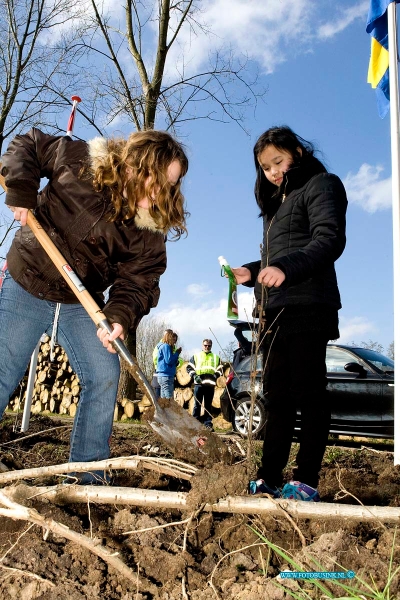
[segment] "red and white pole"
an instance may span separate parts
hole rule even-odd
[[[81,100],[82,99],[78,96],[75,95],[70,98],[73,102],[72,108],[67,127],[66,135],[71,137],[72,135],[74,125],[76,109],[79,102],[80,104]]]
[[[31,407],[33,396],[34,383],[40,348],[42,341],[41,337],[31,357],[27,383],[26,396],[20,431],[25,432],[28,430],[29,426]],[[60,305],[58,302],[57,304],[50,342],[50,362],[52,362],[54,358],[54,348],[56,340],[56,336],[60,309]],[[72,134],[75,118],[76,108],[81,99],[79,96],[72,96],[71,99],[73,103],[67,127],[66,135],[72,138]]]

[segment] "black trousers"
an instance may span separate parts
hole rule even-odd
[[[264,391],[267,401],[267,419],[261,467],[258,472],[258,478],[262,478],[271,487],[280,487],[283,481],[282,472],[286,465],[289,457],[294,429],[297,408],[301,409],[301,424],[300,445],[296,460],[297,466],[293,472],[293,478],[314,487],[318,485],[319,473],[328,438],[331,412],[328,393],[326,389],[327,384],[325,363],[327,336],[318,332],[300,333],[280,337],[279,328],[269,348],[266,340],[263,359],[268,361],[264,369]]]
[[[195,403],[193,409],[192,416],[206,425],[212,425],[212,418],[211,414],[212,406],[212,402],[214,394],[214,386],[210,385],[195,385],[194,389]],[[204,405],[205,411],[202,417],[200,416],[201,406],[204,399]]]

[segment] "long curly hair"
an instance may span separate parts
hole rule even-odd
[[[166,233],[173,231],[172,239],[176,239],[187,233],[186,220],[188,213],[185,208],[184,196],[181,191],[181,181],[188,169],[188,159],[181,144],[166,132],[151,130],[132,133],[128,140],[113,138],[107,140],[107,152],[97,159],[93,169],[93,184],[96,191],[101,191],[105,188],[110,188],[113,209],[110,221],[128,220],[136,215],[138,201],[146,197],[149,199],[149,212],[159,228]],[[176,159],[181,165],[181,177],[175,185],[169,183],[167,175],[168,168]],[[128,180],[126,172],[128,166],[132,172]]]

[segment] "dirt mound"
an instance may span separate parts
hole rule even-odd
[[[276,600],[307,591],[309,598],[344,597],[346,593],[338,587],[341,583],[359,589],[359,598],[373,579],[378,590],[383,590],[389,578],[390,560],[392,574],[400,565],[400,539],[396,540],[394,527],[379,522],[361,523],[350,520],[299,519],[295,522],[283,513],[280,517],[203,512],[204,506],[227,496],[245,495],[249,477],[255,475],[260,448],[255,444],[252,461],[248,464],[240,453],[232,465],[217,463],[207,468],[201,467],[190,481],[145,469],[114,471],[112,485],[159,491],[187,493],[185,511],[173,509],[84,503],[59,506],[33,498],[24,503],[45,517],[63,524],[74,531],[96,540],[130,568],[133,577],[128,579],[86,548],[40,527],[0,516],[0,597],[4,600],[77,600],[101,598],[107,600],[216,600]],[[320,488],[322,500],[353,504],[357,503],[398,506],[400,497],[400,469],[394,466],[391,452],[328,447],[323,467]],[[13,420],[7,416],[0,425],[0,460],[12,470],[67,462],[71,423],[40,417],[33,418],[27,435],[13,431]],[[147,427],[123,425],[115,427],[112,440],[112,457],[140,454],[144,456],[171,457],[170,452]],[[320,580],[320,590],[311,581],[281,578],[280,572],[301,570],[305,571],[354,572],[356,578],[341,580]],[[27,485],[56,485],[61,477],[48,476],[38,480],[25,480]],[[400,597],[400,586],[397,574],[391,581],[391,598]]]

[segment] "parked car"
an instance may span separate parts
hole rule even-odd
[[[394,438],[394,362],[389,358],[373,350],[336,344],[328,344],[326,358],[328,385],[332,406],[330,433],[335,434],[381,438]],[[254,384],[255,396],[252,431],[254,437],[261,437],[266,420],[266,412],[267,400],[262,393],[262,358],[259,354],[256,366],[254,356],[245,357],[239,364],[235,371],[229,374],[226,388],[221,398],[221,408],[224,418],[232,423],[233,429],[243,435],[248,435],[251,401],[251,385]],[[296,429],[300,429],[300,411],[297,410]],[[255,370],[256,375],[251,382],[250,373]]]

